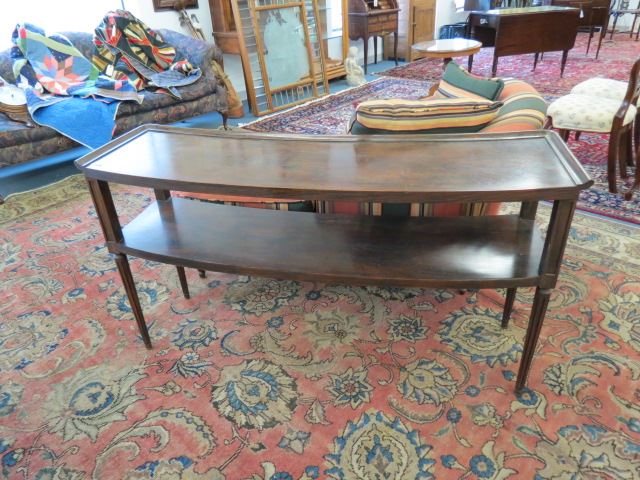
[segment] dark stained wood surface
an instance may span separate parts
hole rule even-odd
[[[392,202],[451,201],[515,201],[575,198],[579,191],[591,185],[592,181],[568,148],[555,132],[547,131],[492,135],[488,134],[316,137],[227,132],[172,127],[144,126],[78,160],[76,164],[88,178],[162,189],[261,197]]]
[[[516,387],[519,392],[525,385],[551,292],[556,284],[579,190],[593,183],[557,134],[547,131],[521,134],[382,137],[299,137],[180,130],[174,127],[146,126],[131,132],[75,162],[85,173],[109,252],[113,254],[145,346],[151,349],[151,342],[127,258],[128,254],[176,265],[183,293],[189,297],[184,267],[284,278],[360,284],[481,288],[508,287],[502,325],[507,326],[518,286],[536,286]],[[523,202],[519,216],[420,218],[349,216],[276,211],[222,206],[170,197],[170,189],[256,196],[385,201],[464,201],[513,200]],[[154,188],[157,201],[122,229],[109,187],[108,181]],[[538,199],[555,200],[544,241],[534,222]]]
[[[482,42],[485,47],[494,46],[494,56],[492,68],[492,76],[496,76],[498,61],[501,56],[517,55],[555,51],[563,51],[561,66],[561,77],[564,70],[568,51],[573,48],[577,33],[580,10],[576,8],[551,6],[540,6],[536,7],[498,9],[485,11],[472,11],[469,16],[467,30],[467,36]]]
[[[123,241],[110,246],[111,250],[172,264],[223,272],[302,280],[402,286],[476,287],[495,288],[514,285],[536,286],[544,242],[541,234],[532,221],[513,216],[437,218],[381,217],[354,216],[275,211],[216,205],[185,199],[174,198],[153,204],[123,229]]]

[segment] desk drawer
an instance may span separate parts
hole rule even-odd
[[[397,31],[398,27],[398,16],[395,12],[394,14],[382,15],[370,16],[368,28],[370,33],[376,33],[389,32]]]
[[[476,26],[492,28],[497,28],[498,21],[495,16],[478,14],[472,14],[469,20],[471,26]]]

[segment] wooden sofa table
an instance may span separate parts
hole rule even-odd
[[[524,386],[552,289],[556,283],[578,193],[593,183],[558,135],[550,131],[492,134],[313,137],[211,131],[150,125],[138,128],[75,162],[86,176],[109,252],[113,253],[145,345],[152,346],[126,255],[176,265],[184,294],[189,297],[184,267],[240,274],[313,281],[424,287],[471,288],[507,288],[502,324],[507,326],[517,287],[536,287],[516,385],[518,391]],[[169,196],[171,190],[242,196],[388,202],[521,202],[520,215],[426,218],[353,216],[265,210],[211,204]],[[153,188],[157,199],[126,226],[121,227],[108,182]],[[546,237],[534,224],[537,205],[540,200],[553,200],[553,207]]]

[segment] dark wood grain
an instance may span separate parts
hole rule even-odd
[[[483,135],[412,136],[355,138],[282,136],[191,131],[168,127],[146,126],[129,133],[76,162],[86,175],[109,252],[113,254],[145,346],[152,347],[127,258],[127,254],[176,265],[184,295],[189,297],[184,267],[233,273],[341,283],[464,288],[508,288],[502,323],[506,328],[518,286],[536,286],[536,290],[515,390],[524,388],[552,290],[556,284],[578,194],[593,183],[555,132]],[[223,206],[170,197],[171,189],[210,193],[289,198],[371,201],[494,201],[514,200],[522,203],[519,215],[470,217],[422,218],[348,216],[274,211]],[[153,187],[157,200],[126,226],[121,226],[107,181]],[[538,200],[555,200],[545,239],[534,224]]]
[[[316,200],[364,200],[378,202],[425,202],[514,201],[573,198],[592,181],[556,132],[547,131],[507,134],[488,134],[321,137],[237,133],[169,127],[147,126],[78,160],[75,164],[90,178],[153,188],[233,195]]]
[[[537,7],[500,9],[485,11],[475,11],[470,13],[468,23],[468,37],[482,42],[484,46],[495,46],[492,70],[492,75],[496,76],[499,57],[512,55],[535,54],[551,51],[563,51],[563,60],[561,64],[561,77],[566,63],[566,54],[574,45],[578,27],[580,9],[568,7],[541,6]]]
[[[124,241],[114,247],[122,252],[166,263],[229,273],[356,284],[376,284],[400,286],[496,287],[536,285],[543,244],[542,237],[532,221],[520,220],[515,216],[436,218],[370,217],[259,210],[207,204],[183,199],[175,198],[153,204],[123,229]]]

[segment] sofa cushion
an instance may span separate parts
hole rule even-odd
[[[411,100],[395,99],[366,101],[360,104],[356,110],[355,120],[351,127],[351,133],[362,133],[363,128],[370,134],[374,130],[385,132],[438,133],[452,133],[477,132],[494,119],[503,103],[483,99],[457,98],[431,98],[422,100]]]
[[[570,94],[588,95],[619,100],[621,101],[624,99],[628,86],[627,82],[603,78],[591,78],[576,85],[570,90]]]
[[[621,101],[587,95],[570,94],[556,99],[549,107],[547,114],[552,120],[553,127],[559,129],[605,133],[610,133],[614,118],[621,105]],[[623,121],[623,125],[627,125],[634,121],[637,110],[632,104],[629,108]]]
[[[496,118],[489,123],[482,131],[484,133],[499,132],[528,131],[542,129],[546,120],[547,103],[541,95],[530,85],[523,81],[514,79],[504,79],[504,87],[498,99],[503,105]]]
[[[451,98],[469,97],[490,99],[495,100],[499,97],[504,86],[504,81],[501,79],[491,79],[475,76],[459,66],[454,62],[449,62],[446,68],[437,90],[436,97]]]

